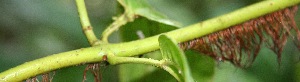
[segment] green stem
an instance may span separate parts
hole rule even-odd
[[[130,21],[129,19],[128,21],[128,18],[126,14],[125,13],[115,19],[115,21],[104,30],[102,34],[102,39],[101,40],[106,43],[109,43],[108,38],[109,38],[109,34],[110,36],[113,32],[118,30],[121,26],[126,24],[126,23]],[[132,19],[131,17],[130,19]]]
[[[225,29],[230,27],[247,21],[251,19],[257,18],[266,14],[292,6],[298,4],[300,0],[266,0],[268,1],[264,1],[245,7],[230,13],[217,17],[198,23],[176,30],[165,33],[166,35],[175,40],[179,43],[183,42],[197,38]],[[116,53],[121,53],[116,55],[121,56],[134,56],[159,49],[158,41],[158,37],[159,35],[141,40],[118,44],[112,45],[118,47],[122,47],[121,51],[117,49],[111,49]],[[125,51],[127,52],[122,52]]]
[[[96,45],[100,43],[96,36],[95,35],[93,31],[93,28],[90,23],[87,12],[84,0],[76,0],[77,7],[79,16],[80,17],[80,21],[82,26],[82,29],[83,31],[86,36],[87,40],[88,40],[89,44],[94,45]]]
[[[142,64],[146,64],[161,68],[165,70],[171,74],[173,76],[179,81],[180,81],[180,79],[178,75],[179,74],[176,74],[174,70],[173,70],[168,66],[169,64],[167,60],[160,60],[160,61],[152,59],[146,58],[142,58],[126,57],[122,57],[114,56],[114,54],[109,54],[108,56],[107,54],[108,62],[112,65],[122,64],[131,63]]]
[[[128,57],[122,57],[114,56],[114,54],[109,54],[111,55],[107,55],[107,59],[109,60],[107,60],[111,65],[122,64],[127,63],[131,63],[146,64],[156,66],[161,67],[162,64],[163,66],[164,62],[165,61],[160,61],[152,59],[146,58],[142,58]]]
[[[21,81],[30,77],[47,72],[61,68],[80,64],[87,63],[98,62],[102,61],[102,56],[108,53],[112,53],[117,56],[134,56],[152,51],[159,49],[158,36],[155,36],[141,40],[123,43],[113,44],[106,44],[99,46],[90,47],[56,54],[39,59],[28,62],[13,68],[0,73],[0,82],[12,82]],[[291,6],[298,4],[300,0],[270,0],[264,1],[258,3],[238,10],[228,14],[224,15],[199,23],[180,29],[165,33],[168,36],[176,40],[176,42],[182,42],[190,40],[201,37],[208,34],[215,32],[246,21],[278,10]],[[76,1],[82,1],[78,0]]]
[[[14,68],[12,68],[8,70],[1,73],[0,74],[0,82],[19,82],[25,79],[41,74],[54,70],[65,67],[82,64],[89,63],[98,62],[102,60],[103,55],[105,55],[105,53],[103,52],[99,52],[99,50],[102,50],[98,47],[94,47],[92,48],[84,48],[67,52],[56,54],[35,60],[29,62],[25,62],[25,63]]]
[[[168,66],[163,66],[162,68],[169,73],[175,78],[176,78],[177,81],[181,81],[180,76],[179,78],[178,74],[175,74],[177,73]]]

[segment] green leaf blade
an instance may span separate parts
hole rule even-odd
[[[175,74],[181,74],[177,76],[182,76],[183,81],[182,79],[181,81],[188,82],[194,82],[194,81],[191,74],[187,59],[185,55],[182,50],[178,47],[176,42],[165,35],[161,35],[160,37],[159,35],[159,43],[163,58],[167,60],[169,60],[175,64],[175,66],[170,66],[174,72],[179,72]],[[177,68],[179,70],[177,70],[173,68]]]

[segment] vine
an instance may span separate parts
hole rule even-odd
[[[129,42],[113,44],[106,44],[96,45],[91,47],[74,50],[51,55],[46,57],[27,62],[18,66],[5,71],[0,74],[0,81],[6,82],[10,82],[21,81],[34,76],[65,67],[83,64],[90,63],[100,62],[107,59],[109,63],[124,61],[132,62],[136,63],[140,63],[148,59],[143,59],[140,61],[129,61],[131,56],[135,56],[152,51],[159,49],[158,37],[159,35],[139,40]],[[169,37],[173,39],[178,43],[184,42],[190,40],[204,36],[230,27],[231,26],[242,23],[251,19],[257,18],[266,14],[274,12],[300,3],[300,0],[266,0],[268,1],[263,1],[224,15],[211,19],[198,23],[176,30],[165,33],[164,34]],[[86,18],[81,18],[82,26],[87,37],[90,43],[94,45],[98,40],[93,33],[91,29],[92,26],[88,23],[87,13],[80,13],[80,11],[86,11],[83,6],[82,8],[79,8],[79,15]],[[78,5],[84,6],[83,3],[78,3]],[[82,2],[85,0],[75,0]],[[154,61],[153,59],[148,61]],[[139,58],[135,60],[140,60]],[[258,10],[256,9],[261,8]]]

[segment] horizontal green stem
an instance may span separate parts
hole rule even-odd
[[[0,82],[14,82],[23,80],[33,76],[61,68],[80,64],[87,63],[98,62],[102,61],[102,56],[108,54],[106,53],[111,53],[117,56],[134,56],[152,51],[159,49],[158,36],[154,36],[146,39],[129,42],[116,44],[106,44],[99,46],[97,46],[70,51],[49,56],[39,59],[28,62],[0,73]],[[263,1],[258,3],[238,10],[228,14],[224,15],[199,23],[180,29],[165,33],[169,37],[174,39],[178,42],[182,42],[190,40],[201,37],[208,34],[215,32],[246,21],[281,9],[298,4],[300,0],[269,0],[267,1]],[[117,61],[119,60],[114,60]]]
[[[162,61],[152,59],[146,58],[142,58],[128,57],[122,57],[114,56],[114,54],[111,54],[106,57],[108,57],[108,61],[111,65],[122,64],[127,63],[131,63],[146,64],[155,66],[159,66],[160,68],[161,64],[162,66],[164,62]]]
[[[251,19],[257,18],[263,15],[274,12],[275,11],[298,4],[300,0],[266,0],[268,1],[263,1],[240,9],[230,13],[217,17],[198,23],[176,30],[165,33],[166,35],[180,43],[207,35],[230,27],[247,21]],[[141,40],[134,41],[125,43],[111,45],[116,47],[117,48],[122,48],[120,49],[112,49],[114,53],[119,53],[118,56],[135,56],[144,53],[159,49],[158,39],[158,35],[152,37]]]
[[[175,71],[171,69],[168,65],[169,65],[168,60],[156,60],[147,58],[143,58],[127,57],[121,57],[115,56],[112,54],[110,54],[106,57],[108,57],[108,61],[111,65],[122,64],[131,63],[142,64],[146,64],[161,68],[165,70],[171,74],[173,76],[179,81],[180,81],[180,80],[179,76],[175,73]]]
[[[1,73],[0,74],[0,82],[18,82],[23,80],[37,75],[40,74],[54,70],[64,67],[65,67],[82,64],[95,62],[99,62],[105,54],[104,52],[99,52],[101,49],[98,47],[94,47],[90,48],[84,48],[67,52],[56,54],[35,60],[34,61],[26,62],[23,64],[16,67],[10,69]]]

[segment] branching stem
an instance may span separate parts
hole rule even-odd
[[[154,37],[147,38],[140,40],[123,43],[113,44],[104,44],[100,46],[95,46],[87,48],[84,48],[76,50],[55,54],[42,58],[31,61],[10,69],[0,73],[0,82],[16,82],[47,72],[61,68],[80,64],[98,62],[103,61],[102,57],[108,53],[112,53],[113,55],[118,56],[126,57],[139,55],[145,53],[159,49],[158,36],[152,36]],[[192,25],[185,28],[180,29],[165,33],[168,37],[172,38],[178,42],[182,42],[190,40],[201,37],[208,34],[222,30],[234,25],[242,23],[248,20],[253,19],[266,14],[298,4],[300,0],[267,0],[249,6],[238,10],[231,13],[227,14]],[[84,26],[90,26],[89,22],[81,24]],[[84,0],[75,0],[79,2]],[[120,60],[113,60],[114,61],[118,62]],[[81,6],[82,4],[77,3]],[[93,39],[96,40],[98,39]],[[140,61],[135,61],[138,62]]]
[[[124,25],[128,22],[129,22],[127,15],[124,13],[125,14],[120,15],[122,16],[116,17],[115,21],[104,30],[102,34],[102,39],[100,39],[104,41],[102,42],[109,43],[108,40],[109,36],[115,31],[117,31],[120,27]]]

